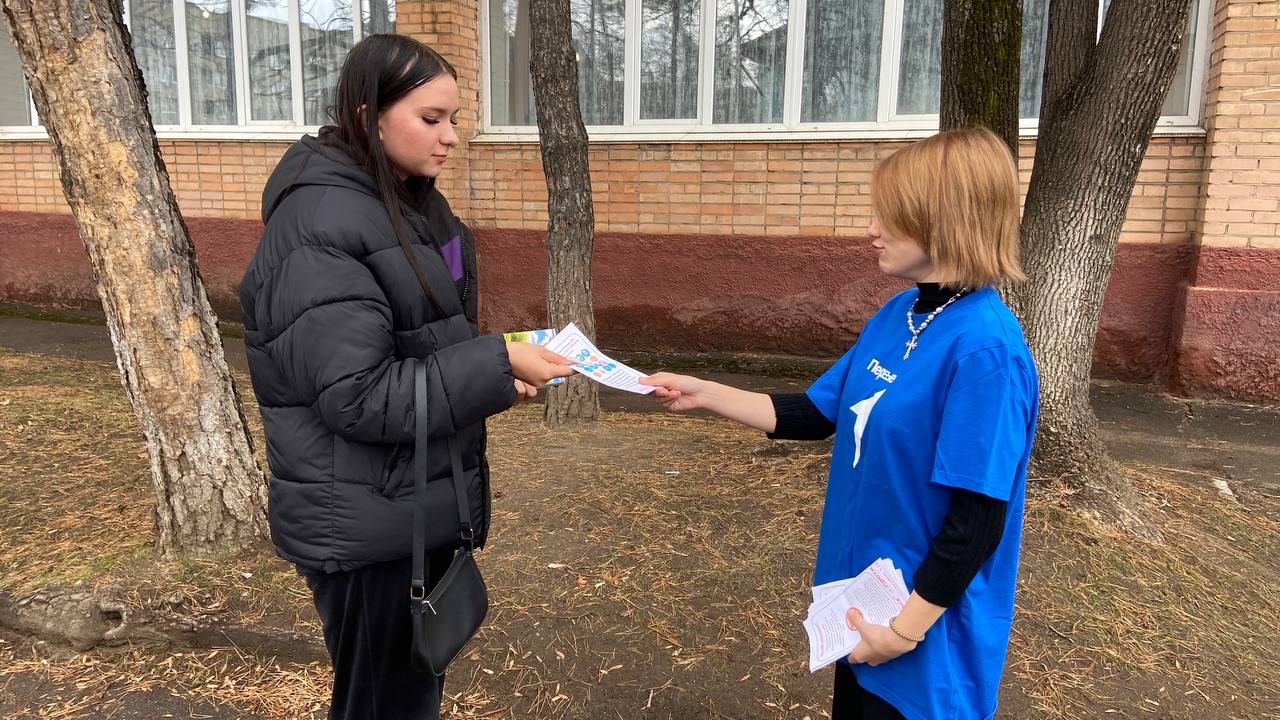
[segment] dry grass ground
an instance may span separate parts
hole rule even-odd
[[[523,408],[493,421],[491,447],[495,491],[494,533],[481,561],[493,594],[490,620],[446,684],[449,716],[479,718],[817,718],[827,716],[829,675],[809,676],[799,619],[804,611],[828,450],[825,445],[774,443],[724,422],[649,414],[611,414],[594,427],[552,433],[541,428],[535,408]],[[1280,501],[1241,487],[1237,504],[1220,497],[1207,477],[1167,468],[1131,467],[1155,508],[1167,542],[1159,547],[1101,533],[1063,509],[1068,498],[1048,487],[1028,502],[1018,611],[1003,695],[1002,717],[1280,718]],[[149,555],[151,489],[144,449],[112,365],[0,351],[0,589],[15,594],[58,583],[122,583],[131,588],[131,602],[160,613],[298,630],[320,638],[306,587],[266,546],[239,555],[158,563]],[[31,718],[131,717],[130,698],[160,688],[193,707],[216,708],[220,717],[319,718],[326,701],[328,669],[305,657],[263,657],[229,646],[212,650],[121,648],[78,654],[9,637],[0,641],[0,711]]]

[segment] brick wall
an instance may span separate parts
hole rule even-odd
[[[263,185],[289,143],[273,142],[185,141],[160,141],[161,150],[179,206],[186,217],[259,219]],[[0,141],[0,211],[67,213],[57,169],[48,141]]]
[[[1202,244],[1210,246],[1280,249],[1280,62],[1280,1],[1219,0],[1215,7],[1213,45],[1207,82],[1206,115],[1208,155]]]
[[[1280,1],[1217,0],[1206,89],[1206,171],[1203,196],[1203,222],[1198,261],[1185,296],[1173,381],[1183,391],[1280,398],[1280,251]]]
[[[901,143],[873,142],[741,143],[713,144],[612,144],[591,146],[590,157],[597,231],[612,232],[766,235],[860,235],[870,219],[870,177],[877,159],[901,147]],[[1122,235],[1123,242],[1188,243],[1192,238],[1203,170],[1203,140],[1196,137],[1154,139],[1140,172]],[[470,221],[479,227],[546,229],[546,186],[536,144],[472,143],[468,150],[471,168]],[[1024,190],[1030,174],[1035,143],[1024,140],[1019,153]]]
[[[616,232],[782,235],[859,235],[868,222],[870,173],[877,159],[901,145],[881,142],[745,143],[729,144],[615,144],[591,146],[591,168],[598,231]],[[546,192],[537,145],[472,143],[451,160],[440,185],[459,214],[478,227],[546,229]],[[161,147],[182,212],[190,217],[259,218],[261,188],[288,143],[237,141],[161,141]],[[1190,241],[1200,190],[1204,145],[1200,138],[1158,138],[1152,143],[1138,179],[1121,240],[1126,242],[1183,243]],[[45,141],[0,142],[0,211],[66,213],[52,152]],[[1024,142],[1020,151],[1023,182],[1029,180],[1034,143]],[[1238,203],[1259,203],[1254,198],[1232,198]],[[473,134],[475,129],[459,124],[463,132]]]
[[[618,346],[649,345],[636,329],[681,340],[681,347],[765,349],[808,333],[816,351],[840,347],[888,288],[860,243],[831,243],[831,236],[857,237],[868,223],[870,174],[876,160],[902,145],[894,142],[737,142],[721,143],[615,143],[590,146],[597,224],[597,308],[604,332],[626,333],[609,338]],[[1099,336],[1100,370],[1135,380],[1163,380],[1171,366],[1176,384],[1193,391],[1280,397],[1280,222],[1280,1],[1216,0],[1206,92],[1207,137],[1159,137],[1152,141],[1131,200]],[[460,215],[476,226],[487,253],[507,257],[486,270],[489,326],[508,328],[541,321],[542,234],[546,226],[545,189],[537,144],[471,142],[453,157],[440,185]],[[189,218],[210,293],[233,307],[235,280],[256,242],[261,188],[288,142],[161,141],[179,204]],[[62,197],[55,163],[44,141],[0,141],[0,282],[7,296],[74,304],[93,295]],[[399,0],[398,28],[438,48],[457,67],[463,107],[459,130],[465,142],[480,126],[480,69],[477,0]],[[651,258],[679,252],[694,260],[674,282],[668,268],[647,269]],[[1034,142],[1021,146],[1021,180],[1028,181]]]

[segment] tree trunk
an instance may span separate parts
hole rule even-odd
[[[174,198],[151,124],[141,78],[126,37],[119,3],[108,0],[0,0],[9,29],[60,167],[63,189],[90,259],[127,396],[139,418],[148,444],[157,502],[157,545],[163,554],[240,547],[265,535],[266,484],[255,458],[223,352],[214,317],[195,266],[194,250]]]
[[[1035,161],[1021,226],[1022,254],[1029,281],[1010,293],[1011,304],[1020,316],[1040,371],[1042,402],[1034,459],[1037,474],[1062,478],[1075,492],[1078,506],[1110,526],[1153,534],[1142,520],[1139,499],[1131,483],[1112,463],[1102,442],[1097,421],[1089,402],[1089,377],[1101,308],[1128,202],[1176,65],[1190,6],[1189,0],[1149,0],[1145,2],[1112,3],[1101,39],[1095,43],[1097,0],[1053,0],[1050,9],[1045,81]]]
[[[1022,35],[1022,0],[948,0],[944,4],[944,17],[942,39],[942,73],[940,124],[942,130],[971,127],[988,127],[1004,140],[1016,158],[1018,154],[1020,59]]]
[[[548,316],[552,326],[561,327],[572,320],[593,341],[595,334],[591,266],[594,224],[588,157],[588,140],[580,111],[576,62],[572,45],[569,0],[530,0],[531,50],[531,70],[543,166],[548,192]],[[544,420],[553,427],[575,420],[595,420],[599,413],[598,388],[593,382],[578,376],[547,392]]]

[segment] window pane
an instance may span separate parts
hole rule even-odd
[[[788,0],[717,0],[715,73],[713,123],[765,123],[782,121],[787,39]]]
[[[884,0],[809,0],[805,38],[801,118],[805,122],[868,121],[876,119]]]
[[[303,75],[303,91],[306,123],[314,126],[331,122],[328,114],[344,58],[353,44],[353,22],[350,5],[343,0],[299,0],[301,27]]]
[[[362,0],[362,11],[363,33],[365,35],[395,32],[395,0]]]
[[[624,44],[625,0],[572,0],[571,7],[573,41],[578,59],[580,105],[584,123],[588,125],[621,125],[623,120],[624,86]]]
[[[536,124],[532,102],[529,69],[530,47],[529,0],[489,0],[490,76],[491,122],[497,126],[528,126]]]
[[[1188,26],[1183,38],[1183,44],[1177,67],[1176,66],[1169,93],[1161,111],[1161,116],[1184,116],[1189,114],[1189,107],[1191,72],[1198,21],[1199,0],[1192,0],[1188,21]],[[1105,21],[1111,0],[1103,0],[1100,12],[1105,28]]]
[[[247,5],[246,32],[247,36],[250,113],[251,120],[268,121],[292,121],[292,89],[287,0],[257,0]]]
[[[0,126],[27,126],[31,124],[28,93],[19,57],[11,42],[5,23],[0,23]]]
[[[905,0],[903,10],[903,33],[898,85],[897,114],[937,114],[940,108],[941,66],[941,44],[943,9],[942,0]]]
[[[148,103],[154,125],[177,125],[179,121],[175,39],[174,26],[174,6],[172,0],[130,0],[129,5],[130,20],[129,25],[135,59],[143,75],[148,95]]]
[[[192,122],[197,125],[234,125],[236,121],[235,75],[232,47],[232,20],[229,7],[231,0],[185,0],[189,70],[191,94]]]
[[[1169,94],[1163,106],[1161,114],[1167,116],[1185,116],[1190,114],[1189,103],[1191,88],[1191,70],[1196,39],[1198,11],[1199,1],[1194,1],[1192,5],[1178,65],[1174,74]]]
[[[1020,70],[1019,117],[1024,118],[1037,118],[1040,108],[1043,79],[1045,46],[1047,42],[1048,8],[1049,0],[1024,0]]]
[[[699,42],[699,17],[701,0],[642,0],[641,56],[640,61],[640,116],[645,119],[696,119],[697,113]]]

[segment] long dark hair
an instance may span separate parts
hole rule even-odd
[[[388,212],[393,230],[424,290],[438,314],[444,314],[411,247],[403,206],[411,202],[407,188],[387,156],[379,136],[378,125],[380,113],[413,90],[445,73],[457,79],[457,72],[440,54],[413,38],[392,34],[373,34],[355,44],[346,56],[336,89],[334,106],[329,109],[336,126],[331,131],[343,148],[375,180],[382,200]],[[434,187],[434,178],[428,178],[427,187]]]

